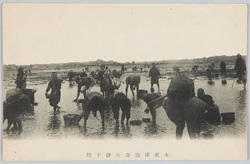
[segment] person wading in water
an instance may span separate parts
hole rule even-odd
[[[47,98],[49,98],[50,105],[53,107],[54,113],[55,115],[56,113],[56,109],[58,113],[59,111],[60,108],[62,108],[58,106],[59,101],[60,102],[61,93],[60,89],[61,91],[61,84],[62,82],[59,78],[58,80],[57,73],[55,72],[53,72],[51,76],[52,76],[52,78],[49,83],[47,87],[46,92],[45,94]],[[48,97],[48,92],[50,91],[51,88],[51,93]]]

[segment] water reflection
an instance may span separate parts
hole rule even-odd
[[[237,95],[234,97],[236,98],[235,101],[237,105],[237,109],[244,110],[246,107],[246,97],[247,91],[246,90],[242,90],[240,91],[239,91]]]
[[[128,138],[132,137],[130,126],[121,125],[123,126],[121,126],[122,132],[124,135],[124,137]]]
[[[131,132],[130,127],[131,126],[126,126],[123,124],[122,123],[120,127],[119,124],[116,124],[114,127],[114,132],[112,133],[114,137],[119,138],[117,137],[122,137],[129,138],[133,135],[129,132]]]
[[[52,115],[54,116],[50,116],[48,120],[49,124],[48,124],[47,128],[46,132],[47,131],[49,135],[54,135],[58,133],[61,125],[61,121],[58,117],[60,116],[58,115]]]
[[[134,107],[135,108],[140,106],[141,104],[140,99],[136,98],[135,97],[134,95],[132,99],[131,98],[132,107]]]
[[[144,131],[146,136],[151,136],[155,134],[157,134],[157,129],[158,131],[159,127],[157,124],[153,123],[150,123],[145,127]]]

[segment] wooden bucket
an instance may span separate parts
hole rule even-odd
[[[226,80],[222,80],[222,84],[227,84],[227,81]]]
[[[130,123],[130,125],[133,125],[140,126],[142,122],[141,120],[131,120]]]
[[[234,112],[230,112],[228,113],[222,113],[221,115],[222,119],[222,123],[223,122],[227,124],[229,124],[235,121],[235,113]]]
[[[212,80],[208,80],[208,82],[207,83],[211,85],[215,84],[214,83],[214,81]]]
[[[150,123],[148,122],[150,122],[150,118],[142,118],[142,122]]]

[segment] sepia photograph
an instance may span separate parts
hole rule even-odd
[[[248,122],[247,99],[247,66],[248,8],[247,4],[213,3],[208,4],[182,3],[2,3],[2,119],[2,161],[78,161],[121,160],[248,160]]]

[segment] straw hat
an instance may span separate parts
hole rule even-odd
[[[13,88],[15,89],[11,89],[7,91],[6,96],[6,102],[10,104],[16,102],[20,100],[25,96],[19,88]]]

